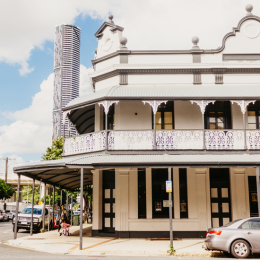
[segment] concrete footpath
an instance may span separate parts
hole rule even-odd
[[[74,226],[70,228],[71,236],[59,236],[57,230],[43,233],[35,234],[32,236],[29,235],[15,240],[10,240],[6,242],[7,245],[18,247],[34,250],[51,253],[78,255],[113,255],[136,256],[170,256],[167,252],[169,249],[169,240],[161,239],[122,239],[98,237],[91,237],[91,231],[92,225],[88,224],[83,224],[83,250],[79,250],[79,226]],[[176,252],[173,256],[219,256],[223,254],[219,253],[214,253],[206,251],[202,248],[203,239],[182,239],[178,240],[174,240],[173,242]]]

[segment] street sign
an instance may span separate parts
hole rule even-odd
[[[172,191],[172,181],[166,181],[166,191],[167,193],[171,193]]]

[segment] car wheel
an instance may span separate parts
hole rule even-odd
[[[246,241],[242,240],[238,240],[234,242],[233,243],[231,247],[231,252],[234,257],[239,258],[246,258],[248,257],[250,253],[250,249],[249,245]]]

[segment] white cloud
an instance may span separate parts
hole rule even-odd
[[[32,103],[29,107],[22,110],[11,113],[7,112],[2,115],[15,120],[11,125],[5,125],[0,127],[0,155],[5,153],[22,154],[30,153],[28,154],[44,153],[47,147],[51,145],[52,131],[52,120],[53,98],[53,90],[54,76],[53,73],[48,76],[49,77],[40,84],[40,92],[36,93],[32,99]],[[80,92],[82,94],[86,94],[92,92],[88,77],[88,72],[92,70],[91,68],[87,69],[85,66],[81,65]]]
[[[80,88],[79,95],[82,96],[93,92],[92,87],[90,83],[89,73],[92,73],[94,71],[93,68],[87,68],[83,65],[80,65]]]
[[[53,41],[54,37],[54,29],[56,25],[63,23],[74,23],[76,18],[80,15],[88,15],[95,19],[97,18],[107,20],[108,13],[113,13],[115,23],[125,28],[124,36],[128,38],[128,49],[189,49],[192,47],[191,38],[196,34],[200,39],[200,48],[216,48],[222,44],[223,36],[237,26],[239,20],[246,15],[245,6],[249,2],[246,0],[220,0],[216,1],[210,0],[134,0],[100,0],[96,1],[90,0],[17,0],[15,1],[2,1],[1,5],[0,14],[1,23],[0,24],[1,37],[0,46],[0,61],[21,65],[20,73],[23,75],[34,69],[29,67],[28,63],[32,50],[36,48],[43,48],[45,41]],[[260,4],[259,0],[249,0],[254,6],[253,14],[260,15]]]

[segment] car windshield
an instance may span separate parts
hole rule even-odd
[[[224,225],[223,227],[227,227],[241,220],[242,219],[238,219],[233,221],[232,221]]]
[[[34,208],[33,210],[33,214],[40,215],[42,214],[42,209],[38,208]],[[22,212],[22,214],[31,214],[32,212],[32,208],[25,208]]]

